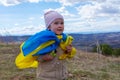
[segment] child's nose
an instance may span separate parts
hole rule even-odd
[[[63,24],[58,24],[59,27],[63,27]]]

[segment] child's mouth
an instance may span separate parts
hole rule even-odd
[[[57,29],[57,31],[63,31],[63,29]]]

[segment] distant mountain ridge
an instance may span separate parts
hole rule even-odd
[[[74,37],[73,45],[74,44],[76,46],[83,46],[92,47],[96,45],[98,41],[99,44],[107,44],[114,48],[120,48],[120,32],[111,32],[109,33],[103,33],[89,34],[69,34]]]
[[[120,32],[113,32],[109,33],[98,33],[94,34],[96,33],[92,34],[72,34],[74,33],[70,34],[68,34],[74,37],[73,45],[77,47],[87,47],[85,46],[90,47],[91,47],[95,46],[98,41],[100,45],[101,44],[108,44],[114,48],[120,48]],[[31,35],[26,35],[28,36],[0,36],[0,42],[5,43],[3,42],[8,43],[12,42],[19,43],[20,43],[28,39]]]

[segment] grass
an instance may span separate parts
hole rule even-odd
[[[120,57],[108,57],[95,53],[87,53],[80,50],[78,50],[77,55],[72,59],[68,60],[68,69],[69,71],[73,76],[68,79],[70,80],[119,80],[120,78]],[[17,44],[3,44],[1,45],[0,43],[0,80],[35,80],[36,73],[36,69],[27,69],[21,70],[17,69],[14,63],[15,59],[19,52],[19,45]]]

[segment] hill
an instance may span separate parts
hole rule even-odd
[[[97,41],[100,43],[98,44],[109,44],[111,47],[116,48],[120,48],[120,32],[112,32],[108,33],[98,33],[94,34],[96,33],[92,34],[74,34],[76,33],[72,34],[68,34],[74,37],[74,41],[73,42],[74,46],[75,46],[79,49],[83,49],[84,50],[87,46],[88,50],[93,47],[95,46]],[[0,36],[0,42],[5,43],[12,43],[10,42],[16,43],[20,43],[24,41],[29,37],[32,35],[28,35],[26,36]]]
[[[68,79],[71,80],[119,80],[120,78],[120,57],[107,57],[100,54],[95,53],[85,52],[81,50],[79,50],[78,49],[77,54],[73,59],[69,60],[68,61],[68,68],[69,72],[73,75]],[[19,52],[19,45],[15,44],[13,45],[0,44],[0,80],[35,80],[36,69],[27,69],[21,70],[17,69],[14,63],[14,61]]]
[[[69,34],[72,35],[74,38],[74,44],[77,46],[95,46],[97,41],[100,43],[98,44],[108,44],[114,48],[120,48],[120,32],[113,32],[109,33],[103,33],[89,34]]]

